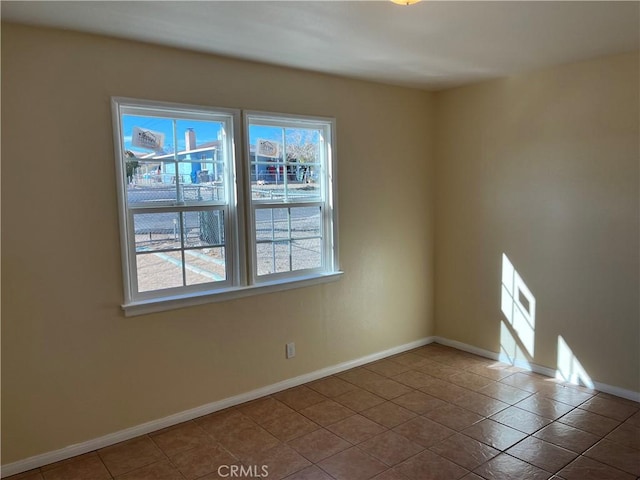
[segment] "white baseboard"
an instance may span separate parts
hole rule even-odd
[[[497,353],[486,350],[460,342],[436,336],[433,340],[440,344],[478,355],[487,358],[511,363],[506,361]],[[640,392],[633,391],[595,381],[592,381],[596,390],[630,400],[640,402]],[[523,361],[516,361],[515,366],[543,375],[554,378],[557,371],[551,368]]]
[[[68,446],[58,450],[34,456],[0,467],[0,478],[20,473],[102,448],[193,419],[233,406],[300,385],[372,362],[393,355],[423,346],[435,341],[435,337],[425,337],[425,338],[379,352],[318,370],[244,393],[139,425],[94,439]]]

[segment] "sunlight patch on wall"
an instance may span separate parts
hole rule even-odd
[[[593,382],[562,336],[558,336],[557,357],[557,363],[556,378],[567,382],[588,387],[589,388],[594,388]]]
[[[535,311],[536,303],[535,298],[520,276],[507,256],[503,252],[502,259],[502,281],[501,308],[507,322],[517,337],[511,334],[509,327],[501,324],[501,345],[510,346],[514,342],[522,347],[520,354],[525,353],[529,358],[533,358],[535,350]],[[514,356],[518,352],[513,351]]]
[[[517,365],[525,367],[529,364],[529,358],[520,346],[518,340],[515,338],[506,322],[502,321],[501,323],[500,342],[500,350],[499,361],[513,365]]]

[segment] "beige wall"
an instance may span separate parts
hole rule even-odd
[[[627,54],[432,94],[93,36],[11,25],[2,25],[2,463],[8,463],[68,446],[292,377],[435,334],[496,352],[500,350],[500,265],[502,252],[508,254],[537,299],[535,363],[555,368],[557,336],[562,335],[595,381],[639,391],[639,352],[638,57]],[[111,95],[301,114],[334,116],[337,120],[341,258],[345,276],[336,283],[126,319],[120,310],[122,290],[110,106]],[[297,358],[284,360],[284,343],[296,341]]]
[[[639,237],[639,66],[637,53],[610,57],[447,91],[436,95],[437,144],[436,149],[436,330],[438,335],[496,352],[500,349],[501,255],[506,252],[537,300],[534,363],[555,369],[557,338],[562,336],[593,380],[636,391],[640,390]]]
[[[146,45],[60,31],[2,25],[2,464],[8,463],[84,441],[315,370],[423,338],[433,333],[433,166],[431,154],[431,95],[418,91],[349,80]],[[119,306],[123,302],[110,106],[111,95],[217,106],[336,117],[337,123],[341,260],[345,276],[336,283],[125,319]],[[284,359],[284,345],[296,341],[297,358]]]

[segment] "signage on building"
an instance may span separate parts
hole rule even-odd
[[[256,155],[259,156],[273,158],[280,158],[280,144],[276,142],[268,140],[262,139],[257,139],[257,150]]]
[[[161,132],[157,132],[137,127],[133,127],[132,140],[132,145],[138,147],[154,150],[162,150],[163,148],[165,135]]]

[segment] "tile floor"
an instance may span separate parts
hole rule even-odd
[[[640,404],[582,387],[563,385],[554,380],[437,344],[433,344],[332,376],[93,452],[15,476],[10,480],[107,480],[257,478],[297,480],[474,480],[499,480],[556,479],[575,480],[636,479],[640,474]],[[249,475],[232,476],[233,469],[239,474],[242,466]]]

